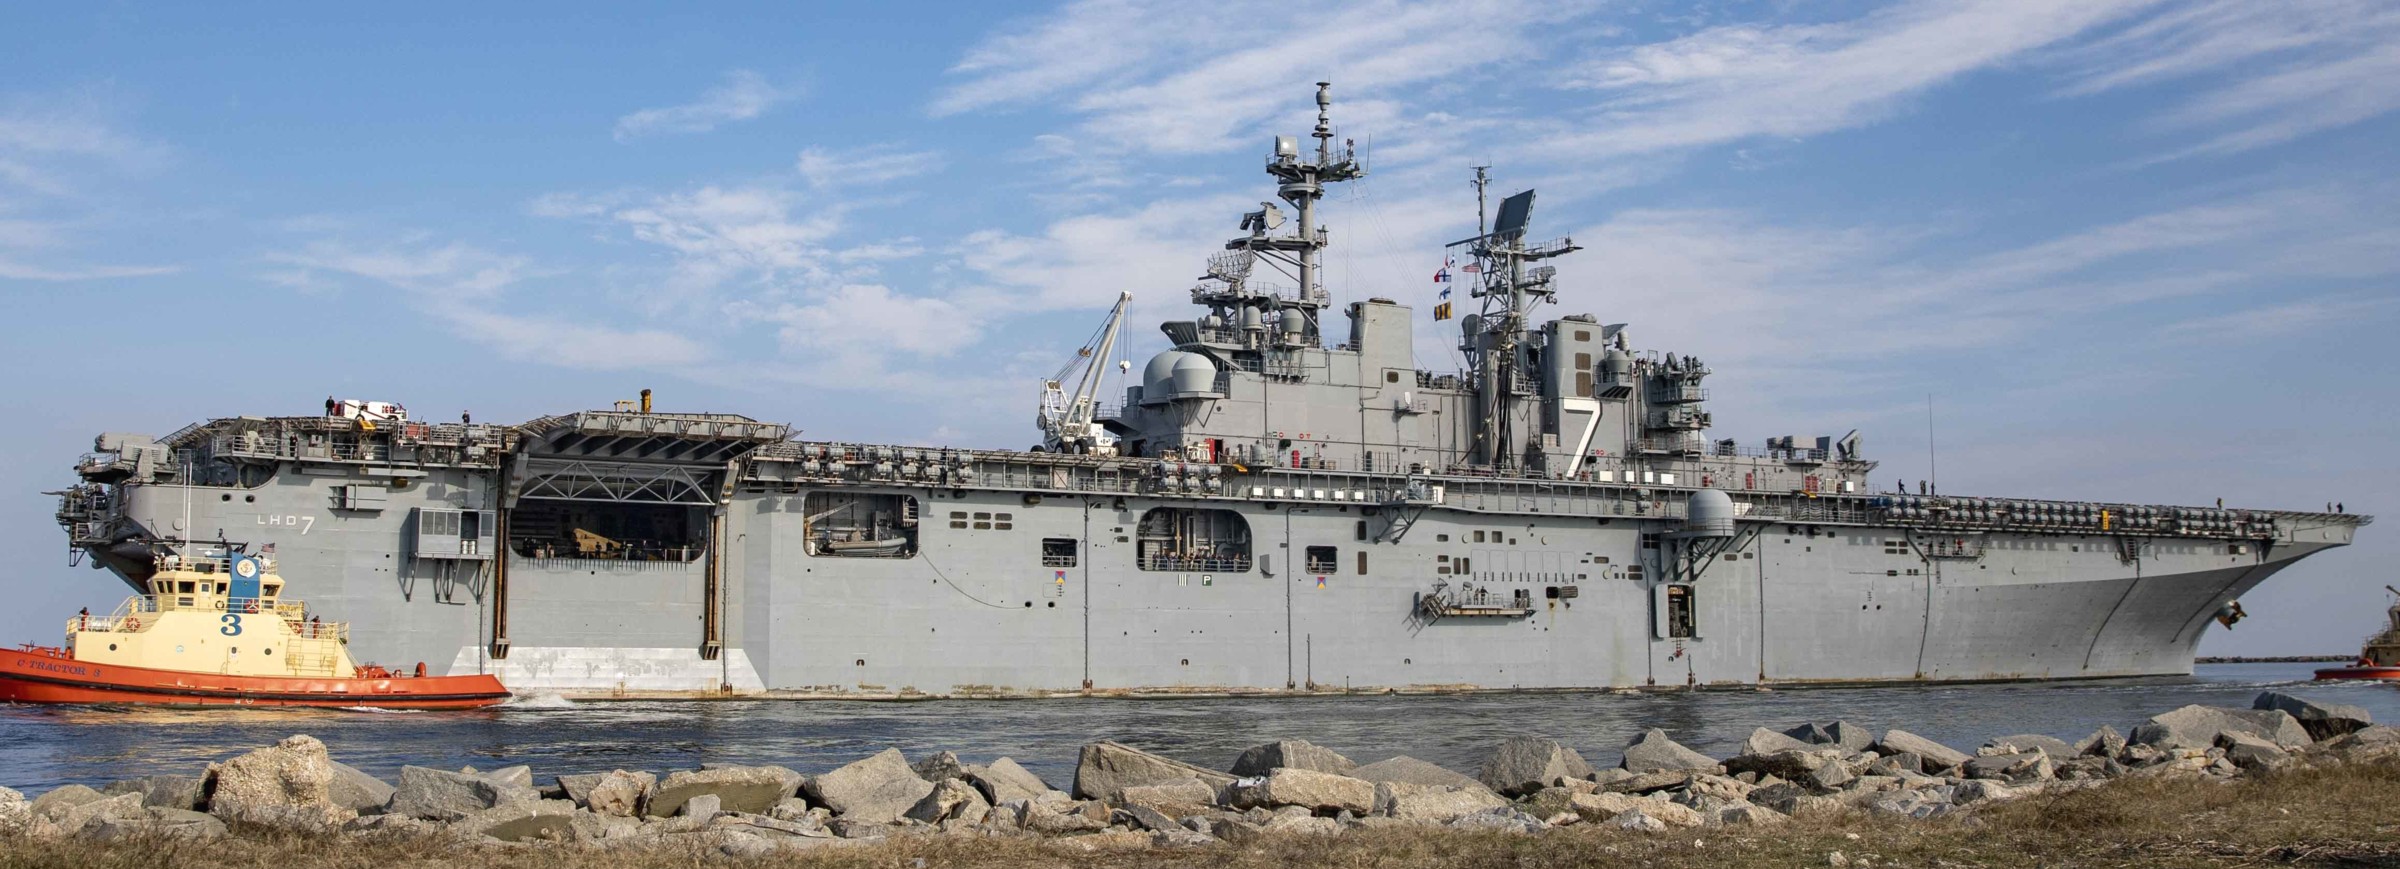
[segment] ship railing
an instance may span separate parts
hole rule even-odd
[[[1250,571],[1252,560],[1249,556],[1219,556],[1197,557],[1173,556],[1145,556],[1138,560],[1140,569],[1151,571],[1244,573]]]
[[[155,623],[155,614],[159,612],[158,600],[150,596],[134,596],[123,602],[109,616],[103,617],[80,614],[67,620],[66,630],[70,634],[79,631],[132,633],[140,631]]]

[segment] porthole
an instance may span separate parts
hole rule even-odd
[[[221,501],[230,502],[232,496],[229,493],[220,495]]]
[[[109,644],[108,648],[111,652],[118,650],[118,645],[113,643]],[[180,651],[180,646],[178,650]]]
[[[245,495],[245,503],[255,503],[256,500],[255,495]]]

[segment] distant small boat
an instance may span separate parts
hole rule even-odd
[[[217,556],[193,559],[173,554],[158,555],[160,568],[148,581],[150,594],[132,597],[109,617],[79,614],[68,621],[65,647],[24,646],[0,652],[0,702],[51,704],[98,704],[359,707],[415,709],[464,709],[497,705],[512,696],[492,675],[426,676],[420,663],[411,675],[353,663],[347,651],[347,624],[307,617],[305,605],[282,597],[283,583],[268,558],[227,551]]]
[[[2320,669],[2315,672],[2316,680],[2375,680],[2400,681],[2400,589],[2387,585],[2387,590],[2395,596],[2395,603],[2387,612],[2387,624],[2383,630],[2367,640],[2356,663],[2348,667]]]

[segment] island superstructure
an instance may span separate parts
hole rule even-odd
[[[1160,326],[1173,347],[1149,359],[1114,407],[1095,394],[1098,374],[1044,384],[1041,447],[1020,451],[793,439],[790,427],[735,415],[654,412],[649,399],[510,425],[420,422],[392,404],[328,400],[324,414],[210,419],[162,437],[102,434],[59,504],[73,554],[141,589],[165,555],[192,540],[272,544],[321,613],[349,622],[352,648],[377,660],[433,661],[451,673],[497,673],[513,690],[588,694],[739,693],[837,697],[1592,688],[2080,678],[2188,673],[2207,625],[2238,620],[2237,598],[2300,558],[2348,542],[2368,518],[2350,514],[1873,491],[1860,436],[1781,436],[1750,445],[1712,437],[1706,361],[1639,347],[1628,327],[1582,313],[1541,318],[1563,295],[1555,263],[1578,246],[1531,235],[1533,192],[1512,194],[1449,251],[1464,372],[1419,369],[1411,308],[1379,297],[1335,307],[1317,264],[1330,239],[1317,211],[1327,186],[1364,175],[1366,166],[1334,132],[1322,83],[1313,145],[1279,137],[1265,164],[1279,200],[1250,213],[1189,295],[1199,315]],[[1102,334],[1114,344],[1123,298]]]

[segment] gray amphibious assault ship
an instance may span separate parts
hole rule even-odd
[[[1114,408],[1098,396],[1125,303],[1041,402],[1042,448],[1012,451],[793,440],[787,427],[732,415],[651,412],[649,400],[509,425],[424,423],[391,404],[328,400],[323,415],[218,418],[160,437],[102,434],[57,512],[75,553],[138,588],[176,546],[272,548],[286,578],[327,618],[350,622],[355,658],[450,673],[497,672],[513,690],[605,694],[726,692],[837,696],[1521,689],[2084,678],[2188,673],[2206,626],[2240,618],[2236,598],[2302,557],[2350,542],[2362,515],[1872,492],[1858,437],[1712,441],[1703,361],[1637,349],[1625,328],[1582,315],[1534,318],[1557,294],[1554,260],[1578,247],[1527,236],[1533,193],[1511,195],[1451,253],[1468,313],[1457,318],[1466,372],[1417,369],[1409,308],[1381,298],[1348,303],[1336,327],[1316,262],[1328,239],[1315,214],[1326,187],[1366,171],[1330,130],[1322,84],[1313,147],[1280,137],[1266,163],[1282,203],[1250,213],[1190,297],[1205,313],[1161,326],[1174,347],[1150,360]]]

